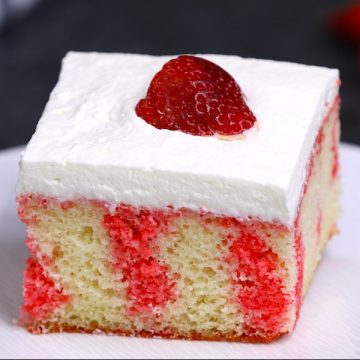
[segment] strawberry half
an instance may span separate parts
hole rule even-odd
[[[182,55],[165,63],[161,70],[152,79],[145,98],[139,101],[136,107],[137,115],[153,126],[159,129],[177,130],[190,134],[199,136],[222,135],[233,135],[240,134],[254,125],[256,118],[245,102],[241,89],[232,76],[219,66],[203,58],[186,55]]]

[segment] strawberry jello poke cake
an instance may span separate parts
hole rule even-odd
[[[20,218],[27,226],[27,245],[30,251],[24,278],[24,299],[20,322],[32,333],[63,332],[106,333],[137,336],[253,342],[268,342],[294,330],[303,300],[327,242],[336,231],[339,191],[339,75],[337,70],[289,63],[216,55],[166,57],[122,54],[76,53],[71,51],[64,59],[60,76],[35,133],[22,157],[17,193]]]

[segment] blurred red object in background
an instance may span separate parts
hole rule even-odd
[[[345,8],[339,10],[330,15],[329,22],[330,27],[335,33],[357,45],[360,46],[360,2],[357,1],[356,3]]]

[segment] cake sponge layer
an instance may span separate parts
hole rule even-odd
[[[185,337],[199,336],[206,337],[242,336],[273,337],[288,330],[294,319],[291,301],[295,279],[290,276],[287,256],[294,255],[287,227],[255,221],[241,221],[231,218],[220,217],[207,213],[200,214],[189,210],[150,210],[121,204],[112,214],[103,204],[82,200],[71,203],[60,203],[53,199],[45,199],[34,196],[29,196],[21,201],[26,209],[23,217],[29,226],[28,244],[32,249],[36,248],[28,265],[27,274],[33,266],[43,269],[43,276],[53,280],[53,287],[63,296],[62,301],[53,301],[52,312],[37,315],[30,309],[36,308],[38,299],[28,298],[24,310],[30,317],[30,325],[33,321],[43,324],[51,330],[52,325],[95,330],[118,331],[130,333],[145,332]],[[279,239],[284,240],[281,251],[274,252]],[[29,277],[26,276],[25,290],[29,288]]]

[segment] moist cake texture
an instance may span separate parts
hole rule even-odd
[[[201,55],[224,69],[240,84],[249,107],[256,117],[256,124],[237,138],[227,139],[215,136],[199,136],[155,128],[136,115],[135,106],[145,96],[150,80],[170,58],[122,54],[69,53],[64,60],[59,82],[52,93],[36,132],[23,155],[17,190],[20,217],[27,226],[27,245],[31,253],[24,275],[24,300],[20,322],[33,333],[68,331],[195,339],[268,342],[292,331],[298,318],[302,302],[326,243],[336,231],[339,190],[339,165],[338,160],[339,124],[338,70],[294,64],[216,55]]]

